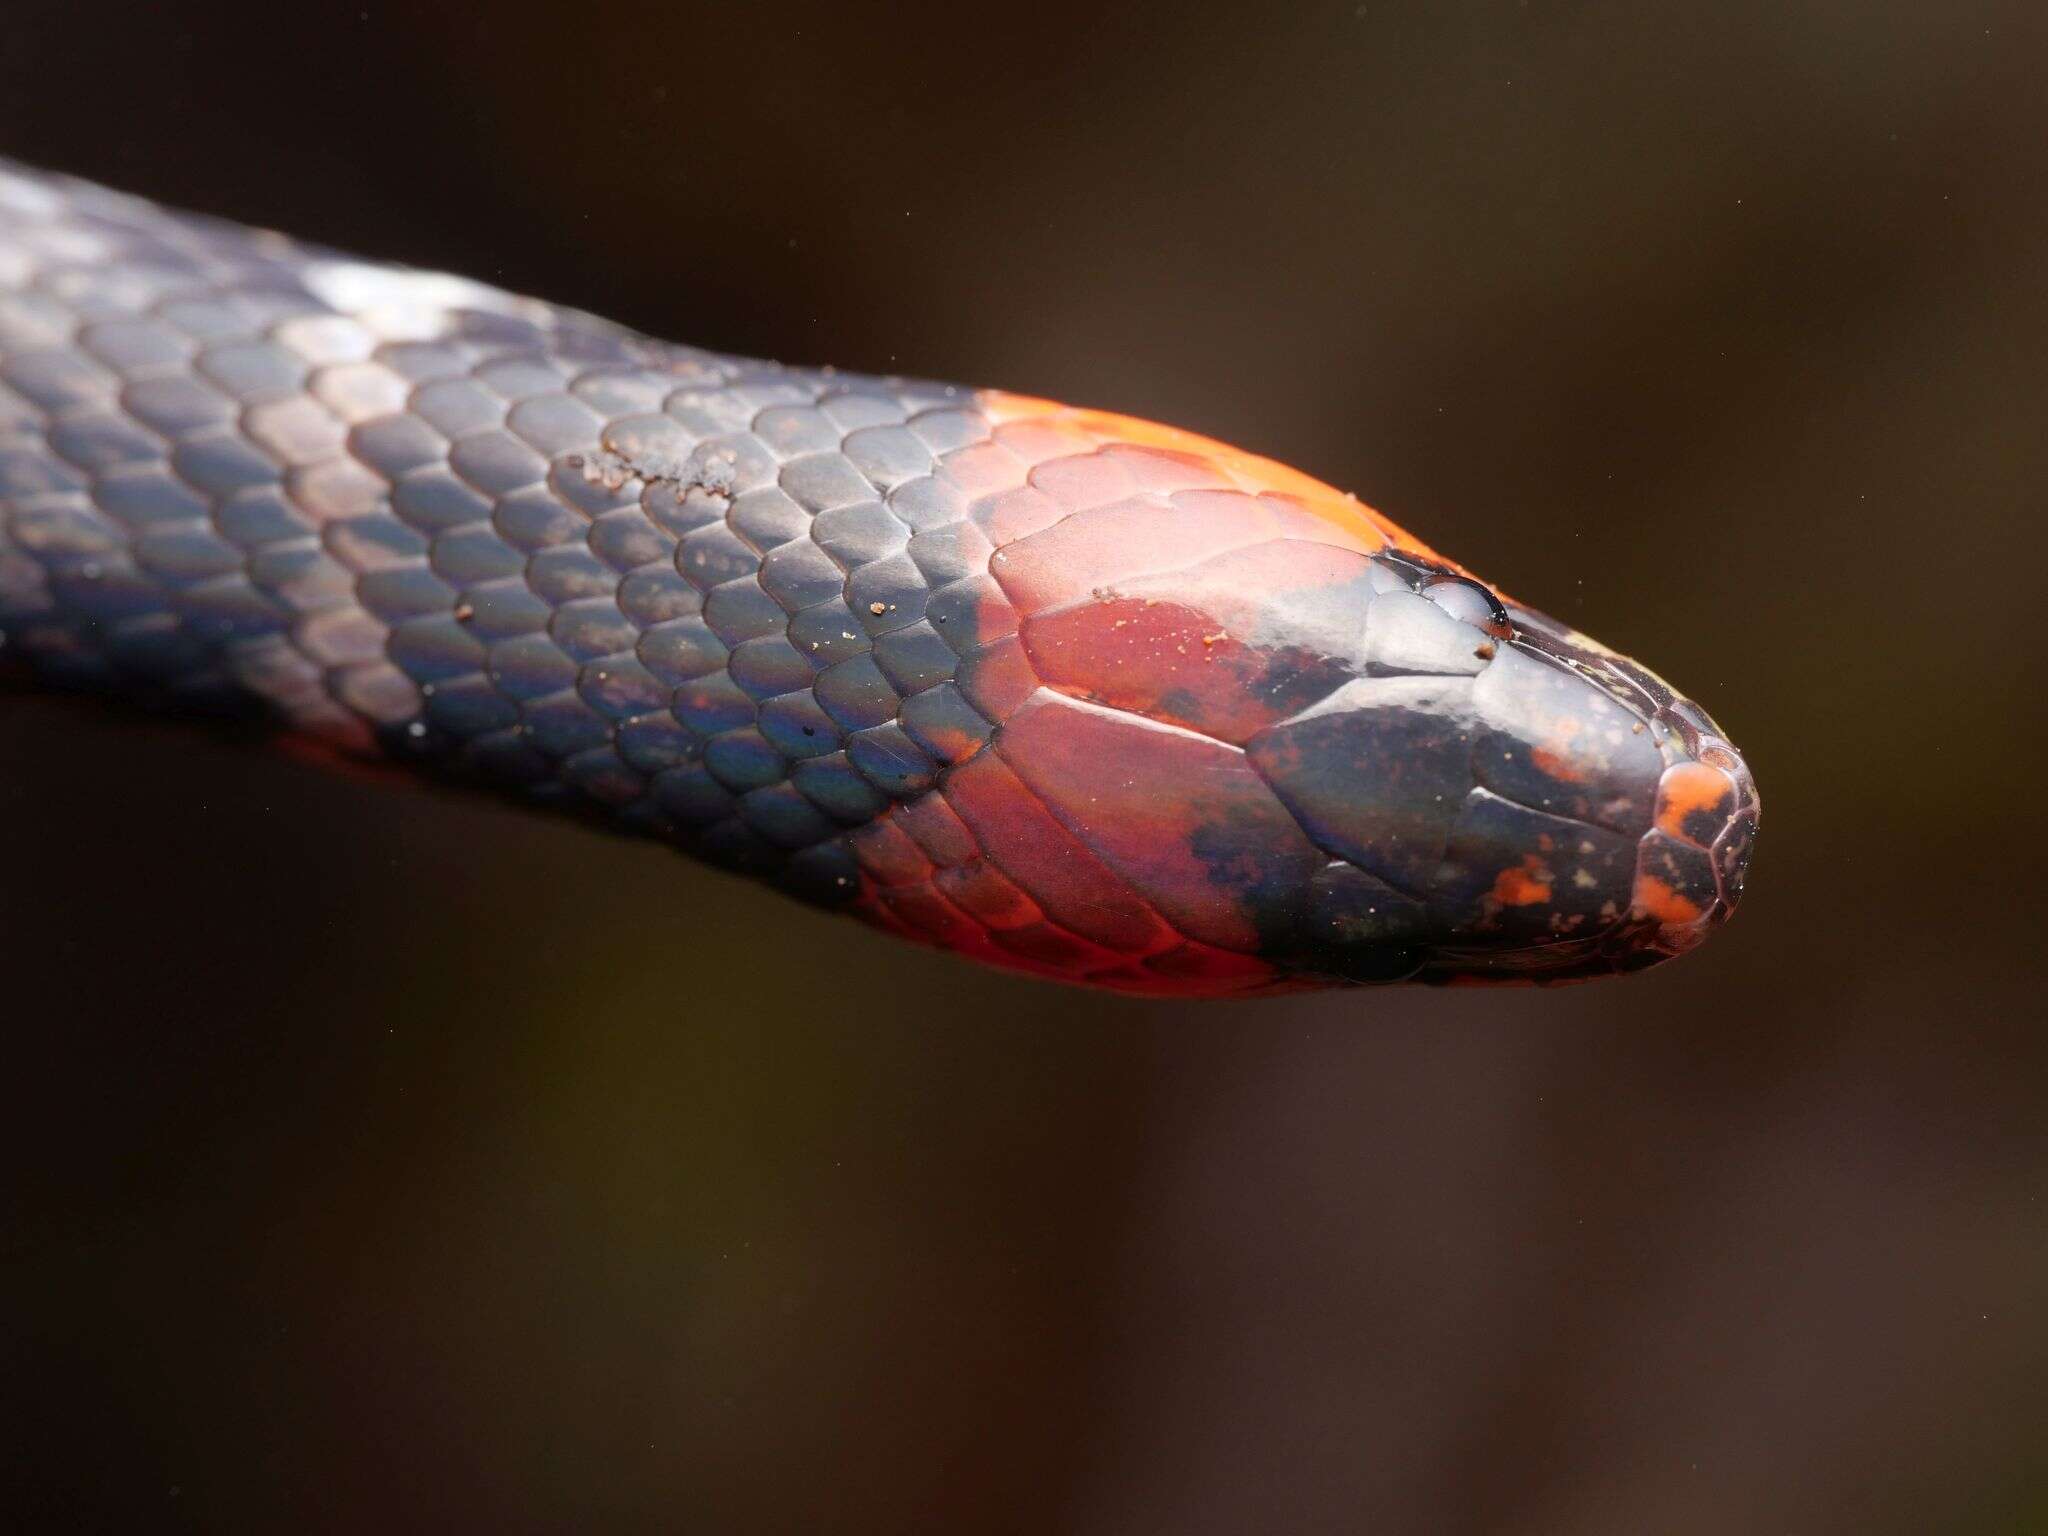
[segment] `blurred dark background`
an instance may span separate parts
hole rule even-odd
[[[1235,1006],[1142,1005],[1005,978],[886,942],[650,849],[456,800],[394,794],[200,736],[56,702],[0,700],[1,1449],[16,1530],[1393,1533],[2014,1533],[2048,1529],[2048,1205],[2040,644],[2048,325],[2048,22],[2034,0],[1121,6],[93,3],[8,0],[0,49],[0,152],[370,254],[454,268],[718,349],[1004,385],[1191,425],[1350,486],[1474,568],[1647,661],[1711,707],[1756,765],[1767,813],[1746,909],[1702,954],[1635,980],[1552,992],[1364,993]]]

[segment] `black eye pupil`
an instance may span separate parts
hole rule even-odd
[[[1426,583],[1421,593],[1456,618],[1504,639],[1510,634],[1511,628],[1505,608],[1494,594],[1480,583],[1461,576],[1443,576]]]

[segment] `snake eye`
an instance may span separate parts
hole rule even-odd
[[[1497,638],[1511,638],[1512,630],[1505,608],[1497,596],[1479,582],[1460,576],[1442,576],[1426,583],[1422,589],[1422,595],[1435,602],[1454,618],[1484,630]]]

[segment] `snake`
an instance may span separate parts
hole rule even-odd
[[[1751,770],[1711,717],[1644,667],[1500,592],[1362,502],[1297,469],[1182,429],[1027,395],[753,360],[656,340],[590,315],[457,276],[357,258],[53,173],[0,161],[0,673],[15,687],[91,694],[172,715],[241,722],[289,750],[385,777],[478,789],[653,840],[896,935],[1015,972],[1122,992],[1198,999],[1383,983],[1568,982],[1633,972],[1696,948],[1740,899],[1761,809]]]

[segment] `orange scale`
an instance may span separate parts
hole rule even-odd
[[[956,765],[969,760],[986,745],[987,737],[984,731],[973,729],[961,722],[939,718],[912,719],[908,717],[915,707],[914,701],[907,709],[903,721],[919,745],[943,764]],[[920,700],[933,695],[919,695]]]
[[[848,914],[888,934],[914,942],[926,942],[924,935],[907,924],[883,899],[883,889],[864,876],[857,896],[845,909]]]
[[[1702,914],[1703,908],[1658,877],[1647,872],[1637,876],[1633,892],[1632,911],[1637,914],[1646,915],[1665,925],[1682,926],[1695,922]]]
[[[1115,951],[1144,954],[1162,947],[1177,937],[1126,882],[1116,876],[1056,819],[1008,766],[988,752],[947,773],[941,789],[952,807],[975,834],[988,859],[1063,926]]]
[[[1296,708],[1295,701],[1274,699],[1270,689],[1259,688],[1268,660],[1229,636],[1213,615],[1169,601],[1122,600],[1075,605],[1029,622],[1022,639],[1039,675],[1048,686],[1088,697],[1096,702],[1240,744]]]
[[[1138,490],[1138,483],[1127,467],[1115,459],[1091,451],[1034,464],[1028,478],[1032,485],[1050,496],[1070,513],[1085,510],[1129,497]]]
[[[1658,789],[1655,824],[1663,832],[1698,846],[1705,846],[1701,832],[1709,842],[1733,812],[1735,803],[1735,785],[1726,773],[1701,761],[1676,764],[1663,773]]]
[[[916,888],[900,887],[866,892],[848,909],[851,915],[892,936],[927,947],[943,949],[973,961],[1013,971],[1035,970],[996,945],[991,934],[956,909],[942,896],[929,889],[922,898],[910,894]]]
[[[1044,910],[1017,885],[985,861],[977,858],[969,863],[940,870],[934,882],[951,901],[993,930],[1003,931],[1044,921]]]
[[[928,879],[934,867],[913,839],[896,824],[892,812],[886,814],[847,835],[846,843],[863,870],[880,885],[894,887]]]
[[[934,469],[933,476],[943,487],[970,500],[1025,484],[1027,466],[999,444],[991,441],[973,444],[948,453]]]
[[[929,883],[885,888],[879,898],[887,910],[912,933],[928,942],[950,949],[971,952],[986,952],[989,940],[988,931],[956,907]]]
[[[1232,493],[1191,492],[1169,503],[1152,496],[1133,497],[1081,512],[1023,540],[996,550],[989,567],[1019,610],[1027,615],[1071,604],[1131,579],[1179,569],[1266,537],[1271,528],[1253,499]]]
[[[994,640],[964,661],[956,680],[967,701],[988,720],[1000,726],[1040,687],[1040,681],[1019,636],[1012,634]]]
[[[1238,749],[1220,742],[1043,691],[1011,718],[995,745],[1003,759],[1071,834],[1158,910],[1179,934],[1229,949],[1254,950],[1261,938],[1255,901],[1290,886],[1302,889],[1326,861]]]
[[[1295,498],[1271,493],[1262,493],[1259,499],[1273,516],[1278,538],[1320,545],[1371,555],[1381,552],[1394,542],[1375,527],[1342,524],[1325,517]],[[1403,546],[1423,552],[1411,539]]]
[[[1490,900],[1499,907],[1522,907],[1548,903],[1553,896],[1554,881],[1551,872],[1540,857],[1532,854],[1524,857],[1518,866],[1503,870],[1497,876],[1490,893]]]
[[[1028,485],[1019,485],[979,498],[968,514],[992,546],[1002,547],[1049,528],[1068,515],[1068,509],[1046,492]]]
[[[939,794],[927,793],[897,808],[892,815],[935,864],[942,867],[960,865],[979,857],[980,850],[971,832]]]
[[[1028,464],[1036,465],[1047,461],[1092,453],[1097,446],[1097,440],[1079,426],[1055,416],[1037,416],[999,425],[992,434],[993,439]]]
[[[1431,548],[1361,501],[1291,467],[1184,430],[1110,412],[1065,406],[1047,400],[995,391],[981,391],[977,399],[985,416],[999,425],[1048,415],[1079,426],[1103,442],[1159,448],[1207,460],[1241,489],[1257,494],[1276,493],[1294,499],[1304,510],[1369,551],[1390,543],[1441,560]]]
[[[1184,489],[1171,493],[1168,503],[1173,539],[1189,555],[1180,565],[1206,558],[1246,545],[1267,542],[1279,536],[1279,527],[1263,499],[1234,490]]]
[[[1211,459],[1201,454],[1176,449],[1110,441],[1099,452],[1125,466],[1143,490],[1164,493],[1189,490],[1235,490],[1235,484]]]
[[[1351,613],[1342,594],[1368,577],[1367,554],[1331,543],[1277,538],[1233,548],[1209,561],[1166,576],[1132,582],[1124,596],[1161,602],[1177,602],[1207,615],[1234,638],[1248,639],[1275,623],[1275,612],[1308,597],[1328,596],[1334,612]]]
[[[1005,950],[1048,972],[1077,980],[1090,973],[1123,966],[1127,963],[1124,956],[1101,947],[1052,923],[1042,921],[1032,925],[999,931],[993,934],[994,942]]]

